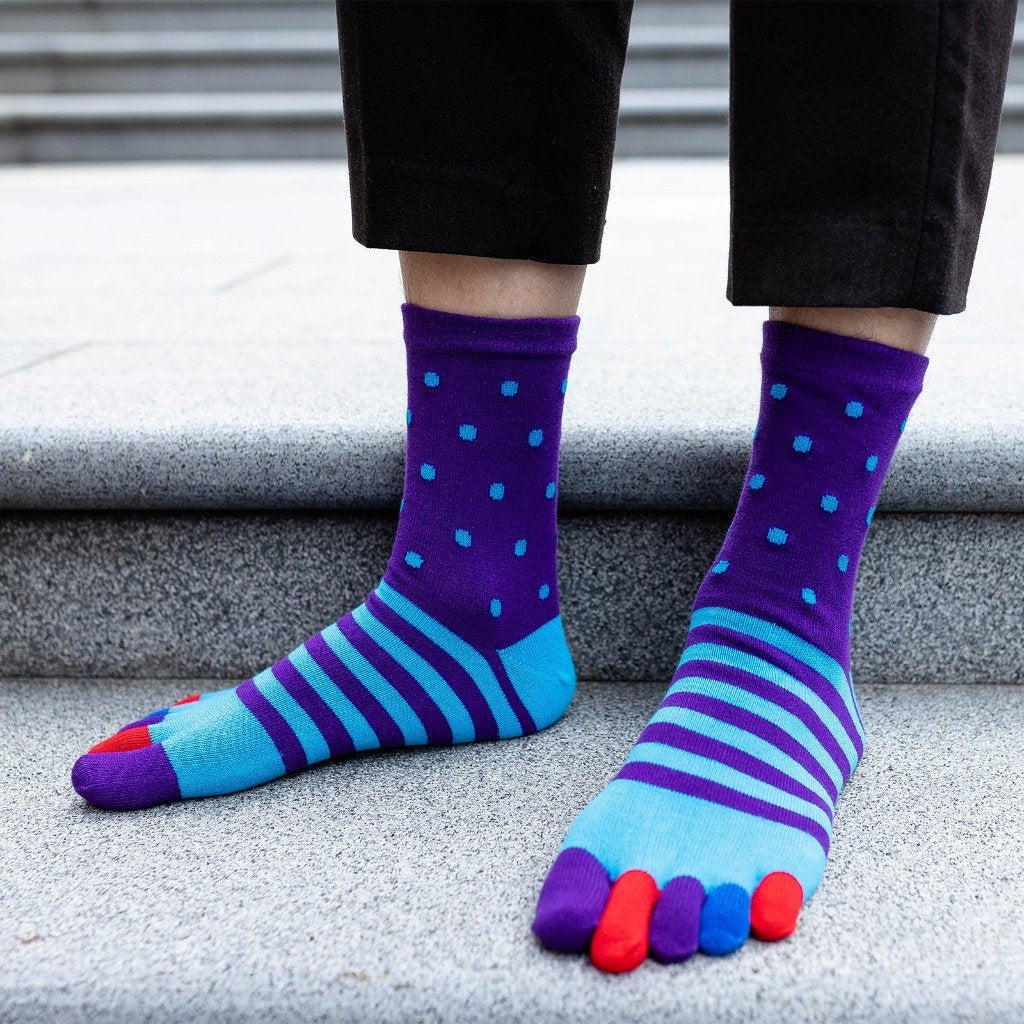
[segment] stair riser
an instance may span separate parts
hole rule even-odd
[[[388,555],[394,520],[384,514],[48,514],[8,516],[0,520],[0,671],[4,676],[222,677],[243,679],[355,604],[376,584]],[[1018,558],[1024,515],[893,514],[876,518],[860,579],[854,628],[855,678],[863,682],[1024,683],[1024,636],[1020,628],[1020,595],[1024,590],[1024,560]],[[563,518],[560,535],[562,607],[581,679],[668,680],[678,657],[694,590],[715,554],[728,522],[723,514],[611,514],[574,515]]]

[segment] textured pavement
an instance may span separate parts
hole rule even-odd
[[[1024,807],[1024,690],[1015,687],[891,686],[862,690],[870,750],[841,804],[829,870],[795,937],[774,947],[752,942],[725,961],[701,957],[671,969],[648,963],[630,977],[603,977],[580,959],[541,951],[528,933],[533,902],[551,857],[575,812],[612,774],[660,695],[661,686],[585,683],[567,718],[542,735],[500,744],[370,756],[323,766],[247,793],[122,815],[90,810],[68,787],[68,771],[75,755],[115,726],[180,695],[193,684],[28,680],[0,684],[0,795],[5,811],[0,949],[0,1020],[14,1024],[53,1024],[391,1022],[581,1022],[857,1024],[1024,1021],[1024,931],[1020,928],[1019,895],[1024,887],[1024,853],[1019,825]]]

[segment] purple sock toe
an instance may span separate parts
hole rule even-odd
[[[653,956],[662,963],[675,963],[686,959],[697,952],[701,911],[705,896],[703,885],[694,877],[678,877],[671,880],[664,888],[653,913],[649,935],[650,948]]]
[[[569,848],[561,852],[556,859],[542,888],[533,925],[534,933],[545,947],[562,952],[578,952],[586,947],[597,925],[608,899],[611,886],[608,872],[594,856],[581,848]]]
[[[86,754],[78,759],[72,770],[72,786],[90,804],[107,810],[125,810],[138,809],[180,799],[181,795],[177,778],[162,745],[155,744],[136,750],[114,753]]]

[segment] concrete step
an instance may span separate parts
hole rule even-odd
[[[147,1019],[199,1024],[311,1024],[322,1021],[535,1024],[554,1022],[681,1024],[876,1024],[959,1024],[963,1021],[1024,1022],[1024,936],[1015,907],[1024,872],[1019,831],[1024,775],[1018,744],[1024,731],[1024,689],[1008,687],[902,686],[860,689],[869,735],[868,753],[840,803],[828,872],[794,936],[777,946],[751,942],[729,958],[700,957],[672,968],[648,962],[632,975],[602,978],[580,958],[543,952],[528,932],[537,892],[567,825],[614,772],[662,693],[662,686],[585,683],[567,717],[543,734],[506,743],[372,755],[322,766],[248,793],[124,815],[92,811],[71,792],[67,776],[75,756],[113,726],[202,684],[194,682],[110,681],[5,681],[0,688],[0,797],[5,808],[4,911],[0,918],[0,1019],[11,1024],[127,1024]]]
[[[0,675],[245,676],[362,599],[383,571],[401,487],[405,400],[396,257],[351,241],[344,165],[284,164],[29,169],[0,171],[0,202],[8,213],[0,246],[0,315],[7,337],[0,349]],[[722,297],[729,215],[724,161],[629,161],[616,166],[602,260],[589,271],[567,405],[561,481],[563,591],[570,638],[582,677],[664,680],[676,661],[693,591],[713,556],[741,482],[756,414],[760,309],[731,309]],[[855,674],[863,681],[1024,682],[1019,541],[1024,520],[1024,351],[1017,283],[1024,160],[998,161],[969,312],[940,325],[926,389],[903,440],[868,544],[855,620]]]

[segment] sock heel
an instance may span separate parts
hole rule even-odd
[[[562,619],[559,615],[517,642],[498,651],[498,655],[514,687],[538,730],[546,728],[562,717],[572,701],[576,686],[576,672],[573,659],[565,635]]]

